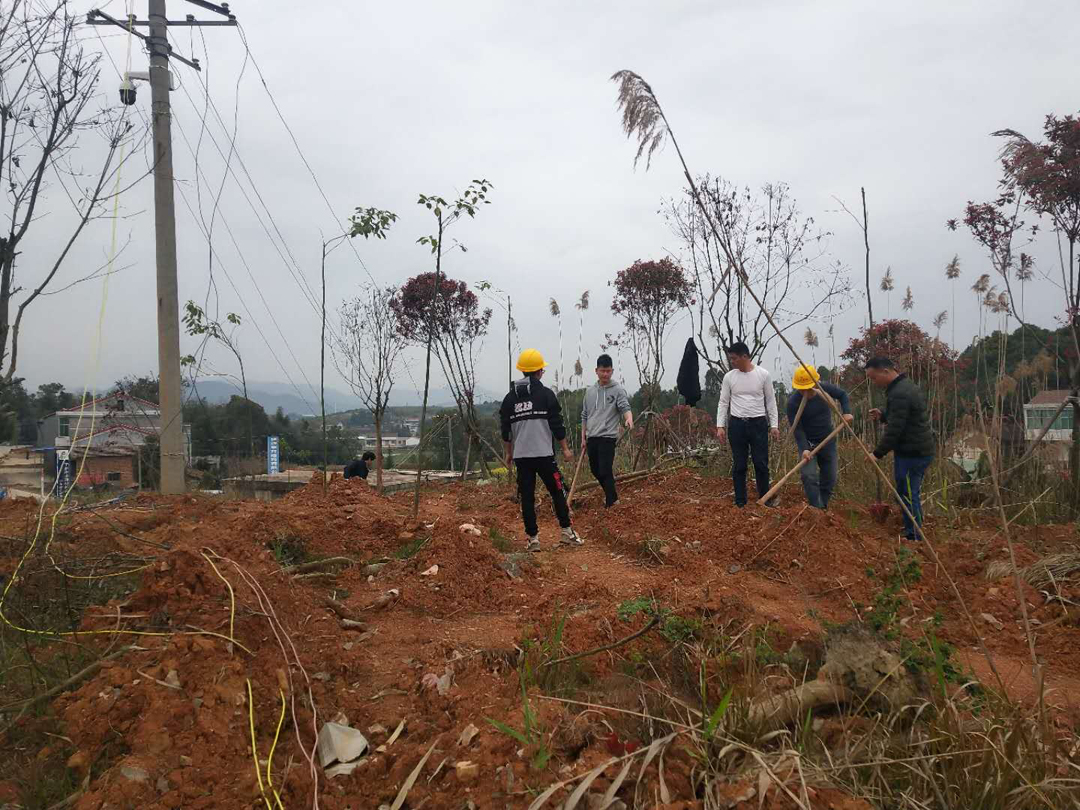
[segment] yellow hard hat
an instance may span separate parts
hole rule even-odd
[[[517,362],[517,369],[523,373],[527,374],[541,370],[546,366],[543,357],[539,351],[530,348],[525,350],[521,353]]]
[[[793,384],[794,389],[799,390],[806,390],[814,388],[815,384],[820,380],[820,373],[814,368],[800,365],[794,373]]]

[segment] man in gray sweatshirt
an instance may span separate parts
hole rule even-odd
[[[613,469],[616,445],[621,420],[627,430],[633,429],[633,418],[628,396],[623,385],[612,382],[613,366],[611,357],[607,354],[601,354],[597,361],[596,371],[598,382],[586,390],[582,410],[582,441],[588,452],[591,472],[604,489],[606,507],[612,507],[618,500]]]

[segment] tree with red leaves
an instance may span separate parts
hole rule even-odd
[[[402,335],[410,342],[422,345],[432,343],[471,442],[483,441],[475,409],[476,361],[493,314],[491,308],[481,309],[479,298],[462,282],[429,271],[409,279],[390,303]]]
[[[926,393],[932,418],[937,420],[936,429],[943,435],[947,433],[946,417],[956,377],[954,373],[959,355],[943,341],[929,335],[912,321],[894,319],[881,322],[872,327],[860,329],[860,336],[852,339],[840,358],[846,362],[840,373],[841,385],[854,392],[865,379],[864,365],[873,356],[884,356],[889,358]]]
[[[641,387],[647,391],[657,391],[665,369],[663,352],[667,330],[671,319],[681,309],[692,304],[692,287],[683,269],[668,257],[657,261],[637,261],[618,273],[614,281],[608,283],[616,289],[610,310],[623,319],[623,331],[615,336],[607,335],[608,344],[630,348],[639,374]]]

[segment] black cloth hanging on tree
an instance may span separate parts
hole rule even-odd
[[[693,338],[689,338],[686,344],[677,377],[677,391],[684,398],[687,405],[693,406],[702,399],[702,391],[699,381],[699,366],[698,355]]]

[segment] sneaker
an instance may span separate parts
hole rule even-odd
[[[584,541],[575,531],[572,527],[570,528],[563,528],[561,532],[560,543],[573,546],[584,546]]]
[[[541,546],[537,535],[528,535],[525,550],[527,552],[537,552],[541,550]]]

